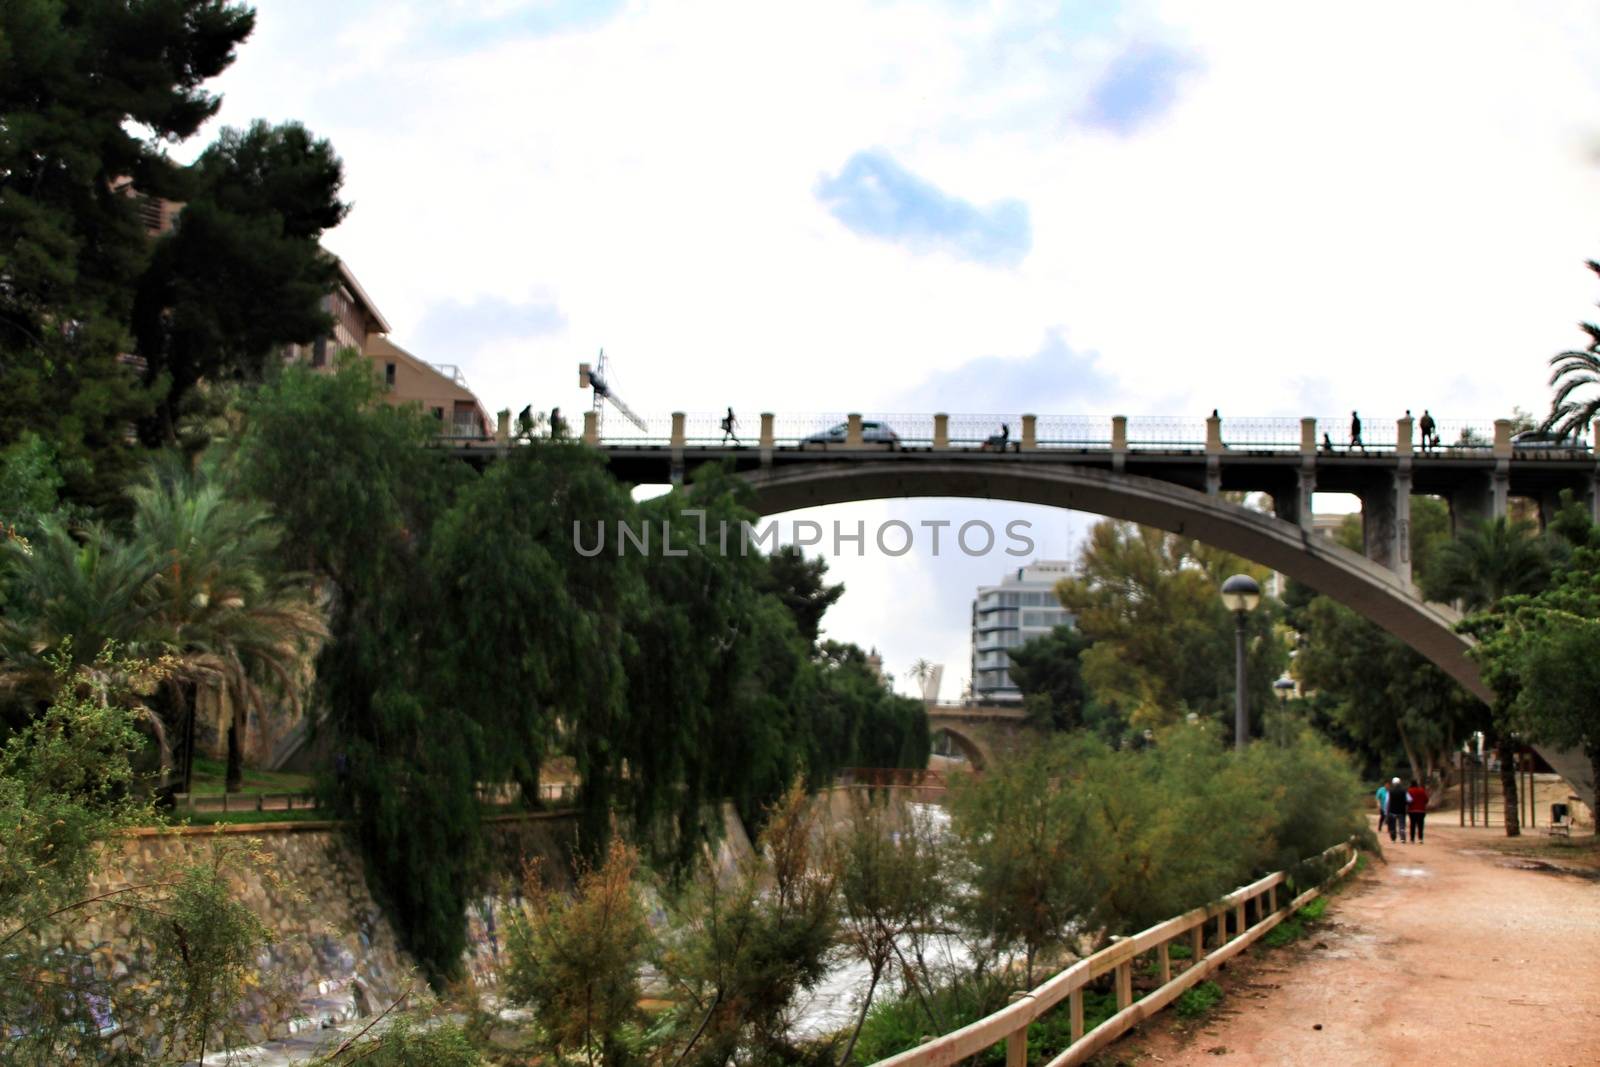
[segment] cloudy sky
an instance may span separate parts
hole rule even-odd
[[[759,410],[1188,415],[1364,413],[1370,422],[1427,406],[1440,418],[1488,418],[1544,403],[1545,357],[1575,343],[1600,289],[1582,263],[1600,250],[1600,12],[1592,2],[1347,4],[1078,2],[965,3],[511,0],[258,0],[258,32],[217,86],[226,96],[219,123],[298,119],[336,144],[354,213],[325,243],[349,263],[409,349],[432,362],[460,364],[487,407],[584,409],[574,366],[606,348],[619,392],[640,412]],[[850,591],[827,625],[832,636],[878,646],[898,674],[920,655],[946,663],[948,697],[967,673],[967,610],[973,588],[1016,562],[917,552],[898,558],[841,556],[833,567]],[[1041,555],[1070,553],[1087,520],[1045,510],[922,500],[829,510],[825,519],[1030,518]]]

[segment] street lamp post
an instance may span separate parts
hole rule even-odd
[[[1260,586],[1249,575],[1237,574],[1225,580],[1220,590],[1224,606],[1234,614],[1236,626],[1236,713],[1235,718],[1236,750],[1241,751],[1246,747],[1249,734],[1249,718],[1246,679],[1246,655],[1245,634],[1247,614],[1256,608],[1260,599]]]

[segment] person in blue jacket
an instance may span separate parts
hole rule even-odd
[[[1376,797],[1378,812],[1378,819],[1377,832],[1381,834],[1386,825],[1388,810],[1388,787],[1384,784],[1380,784],[1376,791]]]

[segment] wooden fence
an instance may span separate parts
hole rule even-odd
[[[1008,1067],[1026,1067],[1028,1025],[1066,1000],[1070,1014],[1072,1044],[1045,1066],[1058,1067],[1081,1064],[1135,1025],[1152,1016],[1322,892],[1314,886],[1279,908],[1279,890],[1288,876],[1280,871],[1236,890],[1215,903],[1168,920],[1080,960],[1028,992],[1017,994],[1008,1006],[965,1027],[879,1062],[875,1067],[948,1067],[1004,1040]],[[1086,1033],[1083,1028],[1083,989],[1089,982],[1111,973],[1119,1011]],[[1139,1000],[1133,999],[1132,976],[1136,959],[1153,950],[1157,955],[1161,984]],[[1351,844],[1341,844],[1325,852],[1321,858],[1348,857],[1330,881],[1343,877],[1356,865],[1358,854]],[[1192,951],[1191,965],[1175,976],[1169,952],[1172,942],[1186,943]],[[1204,943],[1206,926],[1215,921],[1217,945],[1207,954]],[[1228,918],[1235,919],[1230,940]]]

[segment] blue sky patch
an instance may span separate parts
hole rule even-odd
[[[565,317],[553,303],[537,299],[515,302],[492,297],[485,297],[471,303],[443,302],[430,305],[414,335],[418,346],[416,354],[425,359],[447,362],[456,362],[463,353],[473,352],[495,341],[508,341],[557,332],[566,325]]]
[[[1128,134],[1165,113],[1176,100],[1180,81],[1195,65],[1190,56],[1174,48],[1152,43],[1133,43],[1116,57],[1091,91],[1084,119],[1091,125],[1120,134]]]
[[[1031,249],[1031,224],[1027,206],[1018,199],[1005,199],[983,207],[952,195],[905,169],[884,150],[876,149],[855,153],[835,176],[824,177],[816,186],[816,196],[833,216],[856,234],[902,244],[916,251],[944,250],[964,259],[992,265],[1016,266]]]

